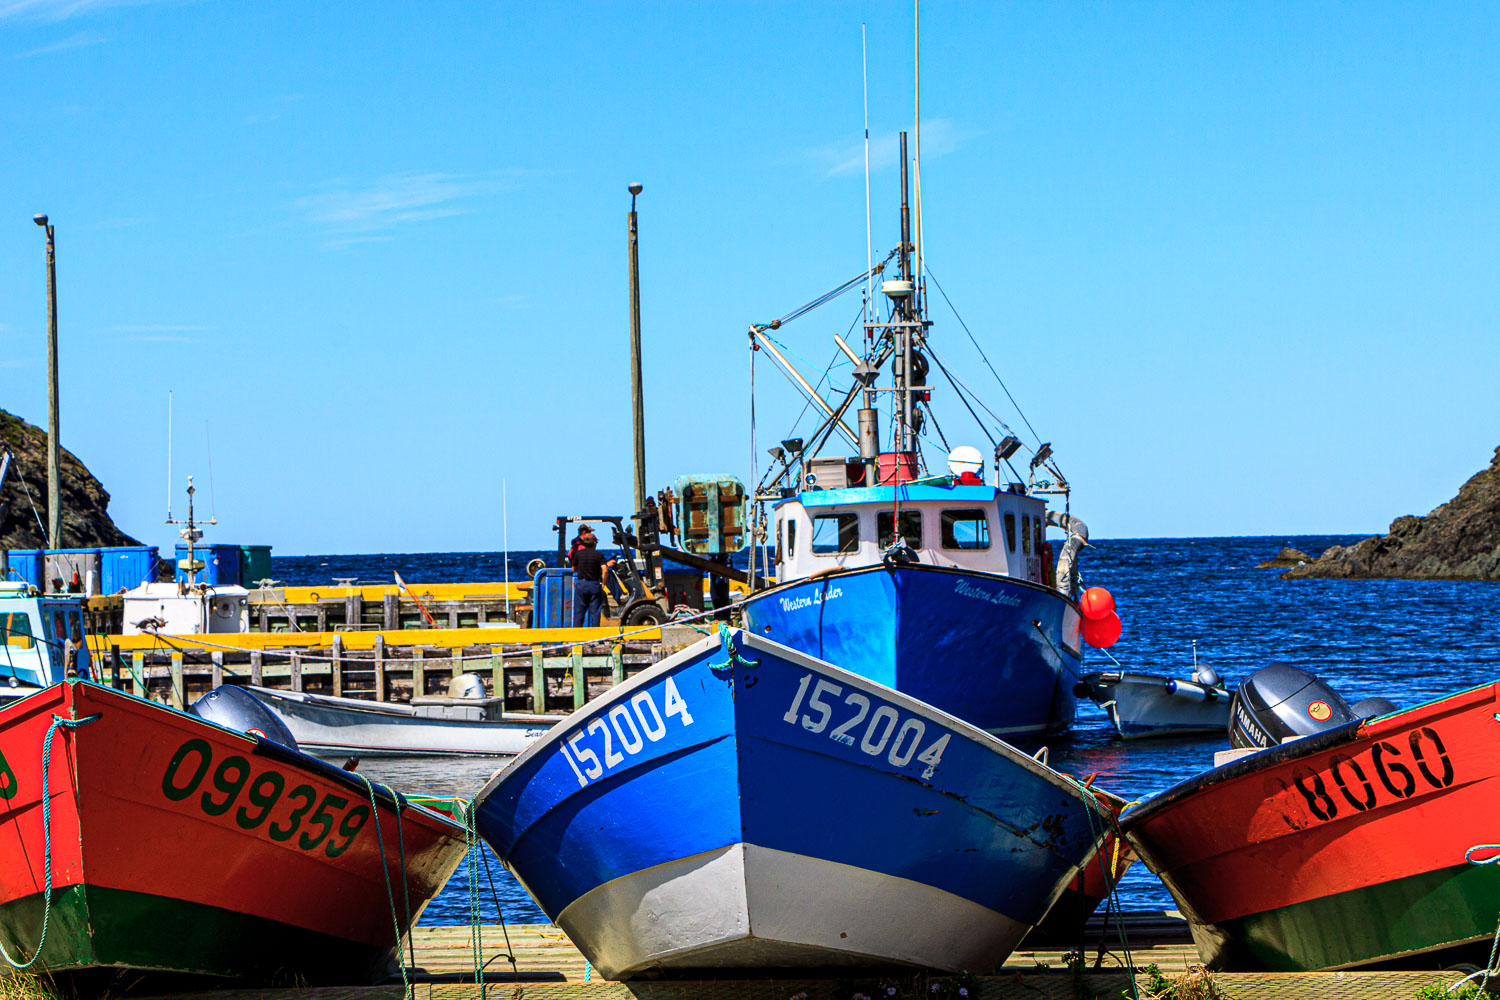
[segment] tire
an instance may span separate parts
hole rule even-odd
[[[656,604],[652,602],[643,602],[627,610],[622,620],[623,625],[636,627],[657,626],[664,624],[667,618],[666,613]]]

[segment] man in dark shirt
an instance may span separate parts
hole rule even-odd
[[[573,553],[573,566],[575,578],[573,627],[598,627],[605,603],[605,596],[603,586],[604,573],[613,565],[614,560],[606,558],[597,551],[597,539],[591,535],[584,539],[584,546]]]

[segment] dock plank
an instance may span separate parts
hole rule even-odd
[[[474,964],[469,926],[419,927],[412,936],[416,967],[408,969],[416,1000],[606,1000],[785,1000],[804,993],[807,1000],[844,1000],[848,986],[835,977],[811,979],[763,979],[747,978],[635,980],[627,983],[600,980],[565,934],[554,925],[484,925],[480,925],[481,959],[486,970],[484,991],[472,981]],[[1118,998],[1131,987],[1114,926],[1107,928],[1097,919],[1090,924],[1085,953],[1088,970],[1077,974],[1067,968],[1062,949],[1017,950],[999,973],[979,980],[976,1000],[1073,1000],[1080,996]],[[1452,984],[1458,973],[1381,971],[1310,973],[1214,973],[1210,978],[1223,1000],[1410,1000],[1422,986]],[[1154,963],[1170,981],[1196,974],[1197,957],[1180,914],[1165,912],[1126,914],[1123,923],[1137,970]],[[158,995],[161,1000],[395,1000],[404,996],[400,981],[370,987],[232,989]],[[888,980],[898,988],[897,999],[926,997],[933,977],[916,973]],[[1136,972],[1138,995],[1148,997],[1149,976]],[[1099,952],[1098,931],[1112,934],[1104,952]]]

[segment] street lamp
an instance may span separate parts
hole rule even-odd
[[[48,304],[48,440],[47,463],[47,513],[48,529],[47,548],[60,549],[60,465],[56,297],[54,228],[45,212],[33,216],[34,223],[45,230]]]

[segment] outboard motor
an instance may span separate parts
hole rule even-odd
[[[485,698],[487,693],[483,680],[479,675],[471,672],[465,672],[451,679],[448,684],[447,697],[451,698],[478,699]]]
[[[223,727],[270,740],[294,750],[298,748],[295,738],[280,718],[251,694],[237,686],[223,685],[198,698],[189,708],[191,713]]]
[[[1283,663],[1273,663],[1255,673],[1240,685],[1232,699],[1229,732],[1231,745],[1238,749],[1255,749],[1279,745],[1285,739],[1305,736],[1337,727],[1359,717],[1341,697],[1322,681],[1302,669]]]
[[[1359,700],[1351,706],[1351,710],[1356,718],[1369,718],[1388,714],[1398,710],[1398,705],[1388,699],[1380,697],[1373,697]]]

